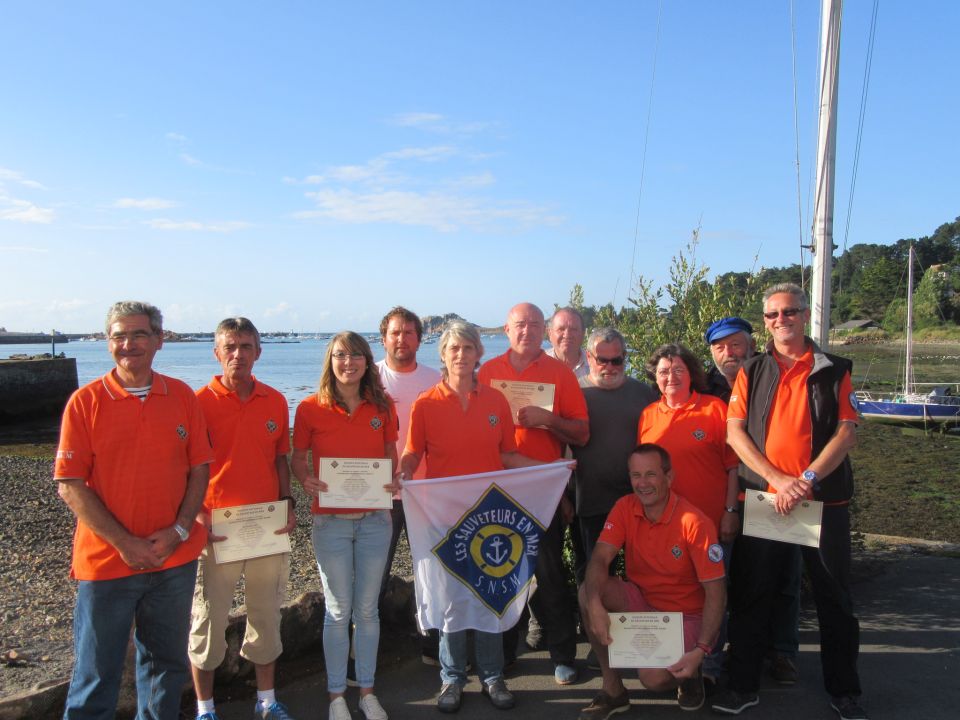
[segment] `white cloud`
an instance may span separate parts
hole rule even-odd
[[[227,221],[211,223],[204,223],[197,221],[175,221],[163,218],[158,218],[144,221],[143,223],[156,230],[171,231],[208,232],[229,233],[250,227],[250,223],[239,221]]]
[[[31,202],[3,195],[0,195],[0,219],[26,223],[49,224],[55,219],[55,212],[51,209],[38,206]]]
[[[144,198],[140,199],[132,198],[120,198],[113,203],[113,207],[118,208],[127,208],[147,210],[157,210],[175,207],[179,204],[175,201],[159,198]]]
[[[426,162],[433,162],[451,157],[457,153],[457,148],[450,146],[435,146],[437,147],[418,148],[414,147],[404,148],[400,150],[384,153],[381,158],[392,160],[395,159],[414,159]]]
[[[6,168],[0,167],[0,187],[3,187],[3,181],[9,181],[32,189],[45,190],[45,186],[39,182],[25,177],[20,172]]]
[[[292,310],[292,306],[287,301],[282,301],[272,307],[264,309],[262,313],[263,317],[274,317],[287,314]]]
[[[173,132],[168,132],[165,136],[167,140],[177,143],[182,144],[186,143],[188,141],[187,137],[179,133]]]
[[[393,116],[390,120],[391,124],[408,127],[420,127],[426,125],[435,125],[444,121],[444,116],[436,113],[415,112],[413,113],[404,113]]]
[[[192,166],[204,166],[205,164],[201,161],[195,158],[187,153],[180,153],[180,159],[186,164]]]
[[[422,112],[399,113],[387,119],[388,124],[419,129],[429,132],[445,134],[470,135],[486,131],[495,127],[494,123],[483,121],[457,121],[438,113]]]
[[[475,175],[462,176],[449,181],[450,186],[462,188],[471,188],[484,187],[493,185],[496,181],[494,175],[488,171]]]
[[[23,246],[0,246],[0,253],[26,253],[49,254],[50,250],[46,248]]]
[[[343,190],[322,190],[307,194],[317,205],[317,210],[298,213],[294,216],[302,219],[317,218],[328,218],[348,223],[392,223],[430,227],[442,232],[452,232],[464,227],[489,229],[498,225],[558,225],[563,219],[551,214],[545,209],[521,202],[503,203],[498,204],[478,198],[461,197],[437,192],[423,193],[407,191],[389,191],[364,194]]]

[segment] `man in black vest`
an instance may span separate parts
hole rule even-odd
[[[810,577],[818,614],[824,682],[833,708],[843,720],[860,720],[868,717],[858,703],[861,691],[857,667],[859,624],[853,610],[849,586],[851,560],[848,504],[854,488],[848,453],[856,443],[856,411],[848,360],[822,352],[803,332],[811,313],[802,288],[785,282],[768,288],[764,294],[764,323],[773,340],[764,351],[745,363],[732,390],[728,412],[728,441],[744,464],[742,481],[747,491],[760,490],[776,493],[776,510],[786,516],[803,500],[812,498],[824,502],[819,548],[802,547],[803,559]],[[731,571],[729,688],[711,704],[715,712],[734,715],[760,702],[757,693],[767,639],[767,629],[777,598],[777,571],[791,547],[786,543],[740,535],[735,543]]]

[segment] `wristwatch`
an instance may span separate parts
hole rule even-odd
[[[181,542],[185,542],[189,537],[189,531],[176,522],[173,527],[179,537]]]
[[[739,512],[738,508],[735,506],[727,506],[724,508],[726,513],[738,514]]]
[[[807,481],[814,485],[818,484],[818,477],[817,473],[813,471],[808,469],[802,473],[802,478]]]

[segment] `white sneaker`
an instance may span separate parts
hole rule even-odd
[[[352,720],[352,717],[344,697],[342,695],[331,702],[329,708],[329,720]]]
[[[362,695],[359,702],[360,709],[367,720],[388,720],[388,716],[375,695],[371,694]]]

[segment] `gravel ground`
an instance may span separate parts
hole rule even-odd
[[[51,463],[49,459],[0,456],[0,486],[7,501],[2,505],[0,527],[0,689],[0,697],[17,694],[36,685],[68,678],[72,667],[72,615],[77,583],[69,577],[70,555],[74,525],[73,515],[57,495],[55,482],[51,478]],[[292,537],[294,548],[287,596],[292,599],[304,592],[322,590],[310,541],[310,514],[307,499],[295,482],[294,494],[297,498],[298,527]],[[401,539],[392,573],[403,576],[411,575],[412,568],[406,540]]]

